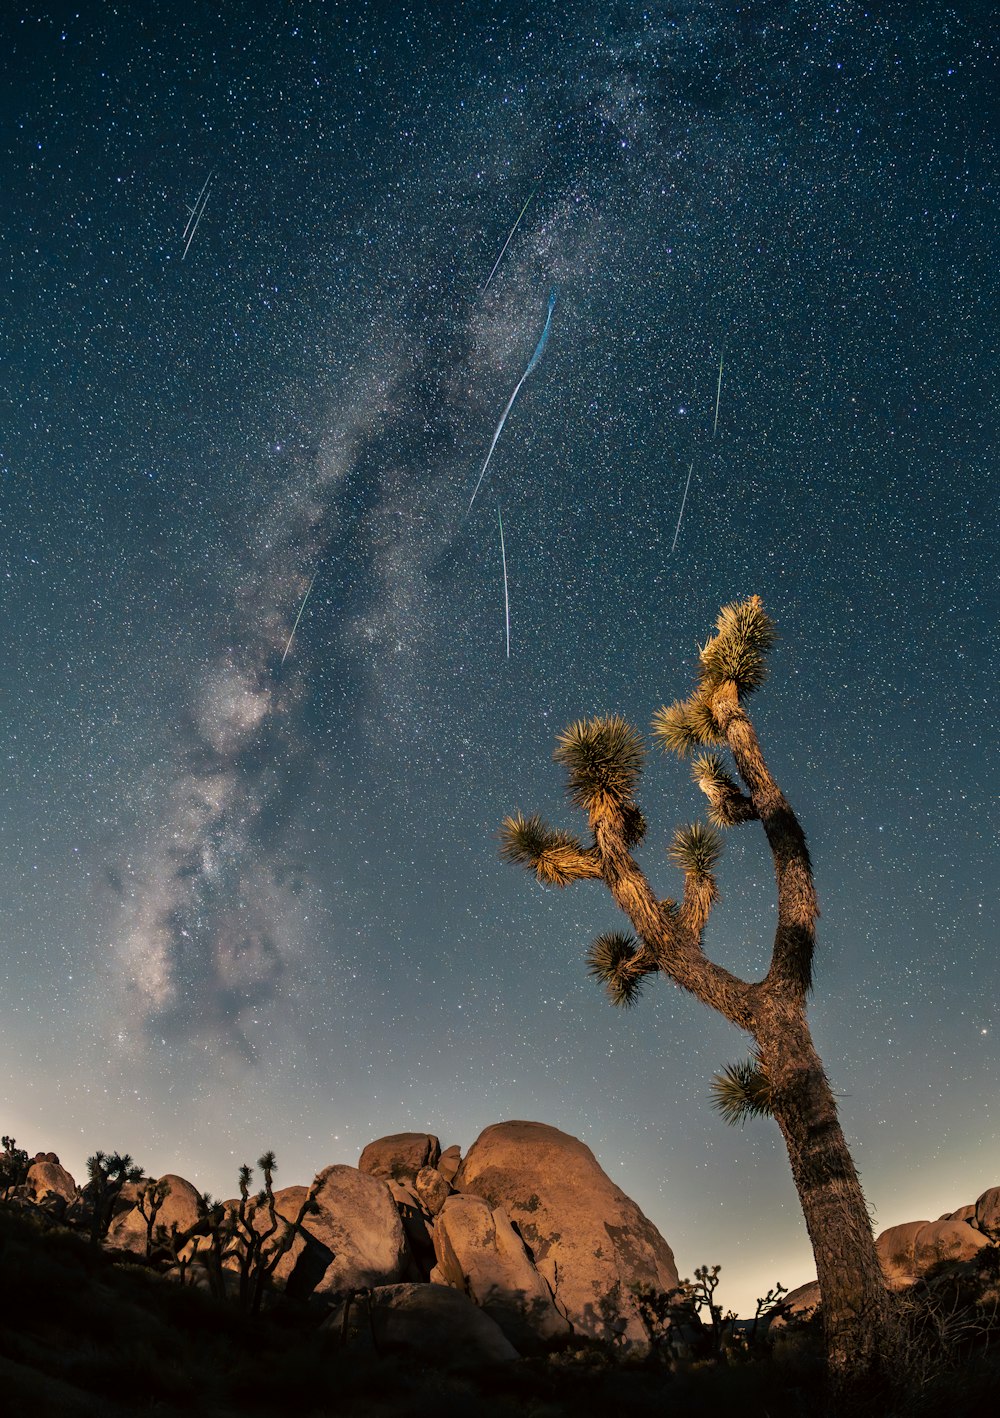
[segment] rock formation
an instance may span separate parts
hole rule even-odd
[[[406,1351],[447,1362],[493,1363],[563,1345],[575,1336],[641,1350],[649,1339],[635,1302],[636,1284],[667,1292],[679,1284],[671,1248],[638,1207],[609,1179],[585,1144],[552,1127],[534,1122],[505,1122],[486,1128],[465,1156],[430,1133],[401,1133],[375,1140],[364,1149],[358,1166],[328,1165],[314,1179],[314,1204],[304,1208],[310,1189],[297,1185],[274,1192],[275,1229],[266,1204],[251,1196],[243,1204],[245,1221],[263,1236],[264,1289],[332,1310],[328,1325],[348,1344]],[[239,1200],[225,1202],[214,1251],[209,1216],[196,1188],[179,1175],[166,1174],[167,1192],[153,1222],[151,1257],[160,1270],[174,1257],[173,1278],[238,1297],[240,1263],[248,1254],[235,1221]],[[935,1221],[914,1221],[883,1230],[876,1243],[886,1281],[891,1289],[904,1289],[943,1263],[967,1261],[1000,1238],[999,1185]],[[79,1189],[54,1153],[38,1153],[8,1204],[38,1209],[49,1221],[90,1232],[91,1189]],[[149,1181],[122,1186],[105,1246],[146,1258],[150,1208],[139,1204]],[[793,1313],[809,1312],[821,1301],[813,1281],[788,1296]]]
[[[409,1278],[410,1256],[399,1212],[385,1182],[358,1169],[343,1165],[333,1165],[320,1172],[316,1202],[317,1210],[303,1223],[306,1234],[329,1251],[331,1259],[314,1291],[316,1295],[329,1296],[349,1290],[399,1283]]]
[[[552,1127],[535,1122],[507,1122],[487,1127],[467,1154],[454,1181],[457,1190],[482,1197],[493,1208],[503,1208],[530,1250],[536,1268],[547,1282],[558,1306],[577,1332],[601,1340],[643,1346],[649,1341],[631,1287],[644,1283],[666,1292],[680,1283],[671,1249],[638,1207],[605,1174],[585,1144]]]
[[[440,1156],[440,1143],[434,1135],[417,1133],[404,1133],[387,1136],[368,1144],[363,1151],[358,1163],[359,1170],[374,1177],[412,1183],[420,1170],[426,1167],[434,1167]]]
[[[193,1185],[178,1175],[167,1174],[159,1181],[170,1187],[162,1204],[155,1217],[153,1228],[153,1241],[157,1236],[186,1235],[199,1221],[199,1193]],[[127,1250],[139,1255],[146,1255],[148,1224],[147,1218],[134,1200],[138,1184],[129,1183],[130,1197],[133,1201],[133,1205],[115,1215],[108,1230],[107,1244],[111,1249]]]
[[[886,1284],[890,1290],[902,1290],[912,1285],[942,1262],[959,1262],[969,1260],[986,1246],[1000,1239],[1000,1186],[986,1190],[976,1201],[945,1214],[936,1221],[921,1220],[898,1224],[881,1232],[876,1240],[876,1247]],[[813,1280],[791,1292],[786,1299],[793,1313],[803,1314],[815,1309],[821,1300],[818,1284]]]
[[[565,1339],[571,1332],[570,1323],[556,1307],[550,1288],[533,1263],[520,1236],[516,1234],[502,1206],[492,1210],[486,1201],[474,1194],[450,1195],[436,1219],[433,1236],[438,1265],[430,1277],[465,1293],[492,1318],[522,1354],[550,1346],[554,1340]]]
[[[341,1300],[324,1322],[324,1328],[348,1348],[373,1349],[380,1353],[402,1352],[411,1354],[424,1363],[430,1362],[456,1368],[470,1368],[487,1364],[506,1363],[519,1358],[518,1353],[491,1318],[457,1290],[438,1284],[400,1284],[376,1287],[366,1295]]]
[[[55,1153],[37,1155],[28,1170],[25,1185],[29,1198],[38,1204],[42,1204],[57,1200],[68,1206],[77,1199],[77,1187],[71,1174],[62,1167]]]

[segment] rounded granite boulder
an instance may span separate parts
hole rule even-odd
[[[546,1280],[558,1307],[578,1332],[606,1341],[619,1340],[626,1346],[646,1346],[649,1337],[638,1310],[632,1287],[640,1283],[667,1292],[680,1283],[671,1248],[638,1206],[609,1179],[585,1144],[553,1127],[535,1122],[512,1121],[489,1126],[469,1150],[455,1179],[456,1190],[482,1197],[492,1209],[502,1208],[526,1244],[537,1269]]]

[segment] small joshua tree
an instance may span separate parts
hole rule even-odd
[[[117,1152],[109,1156],[98,1150],[87,1161],[92,1203],[91,1240],[95,1245],[106,1236],[112,1220],[114,1204],[126,1183],[140,1181],[143,1176],[143,1169],[136,1165],[128,1154],[121,1155]]]
[[[646,835],[646,823],[635,797],[646,751],[642,735],[619,715],[578,721],[560,735],[554,758],[567,769],[569,800],[589,816],[589,842],[545,823],[540,816],[508,816],[502,827],[502,856],[532,871],[541,883],[564,887],[578,880],[602,880],[635,932],[610,932],[598,938],[588,956],[589,969],[606,987],[615,1005],[634,1006],[649,975],[662,974],[749,1034],[755,1048],[749,1062],[731,1066],[715,1081],[715,1103],[732,1122],[761,1114],[775,1118],[784,1139],[818,1269],[830,1367],[840,1380],[869,1378],[881,1370],[888,1346],[888,1305],[865,1199],[837,1114],[836,1104],[808,1027],[805,1004],[811,985],[818,902],[803,829],[766,763],[745,703],[764,682],[775,632],[758,596],[722,608],[714,634],[701,651],[694,693],[655,713],[653,736],[662,749],[683,759],[694,752],[693,779],[707,800],[712,827],[697,822],[677,829],[666,854],[684,875],[681,900],[658,897],[633,855]],[[719,896],[714,870],[723,846],[718,828],[731,829],[754,823],[762,826],[773,859],[777,890],[777,924],[769,967],[761,981],[745,981],[709,960],[703,949],[704,930]],[[729,751],[736,779],[716,749]]]
[[[199,1257],[207,1270],[211,1291],[222,1299],[226,1294],[226,1271],[235,1272],[238,1278],[238,1300],[241,1307],[253,1314],[259,1314],[265,1289],[281,1260],[301,1232],[305,1216],[316,1207],[315,1199],[319,1184],[316,1180],[306,1195],[294,1220],[286,1222],[277,1211],[273,1187],[273,1174],[278,1169],[274,1152],[269,1150],[257,1160],[264,1176],[264,1187],[254,1199],[250,1194],[253,1169],[244,1163],[238,1172],[239,1202],[229,1207],[206,1196],[201,1199],[200,1210],[208,1228],[209,1245]],[[282,1224],[284,1228],[278,1239],[273,1239]]]
[[[153,1250],[156,1219],[171,1190],[169,1182],[165,1179],[147,1181],[140,1187],[136,1201],[136,1206],[146,1223],[145,1259],[149,1260]],[[161,1237],[165,1228],[159,1227]]]
[[[4,1150],[0,1155],[0,1199],[7,1200],[14,1188],[23,1185],[26,1179],[30,1164],[29,1156],[26,1150],[17,1148],[15,1138],[4,1135],[0,1141]]]

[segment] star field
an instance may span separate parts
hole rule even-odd
[[[766,1123],[731,1131],[708,1106],[710,1076],[745,1050],[734,1030],[661,981],[632,1013],[613,1012],[585,972],[584,949],[620,919],[596,885],[551,893],[498,861],[497,827],[517,807],[579,829],[550,756],[557,731],[581,715],[620,711],[638,725],[691,686],[696,653],[723,602],[759,592],[782,637],[753,713],[768,757],[809,836],[823,911],[812,1022],[879,1227],[956,1207],[997,1182],[996,797],[987,770],[996,738],[996,498],[988,482],[996,430],[996,51],[987,9],[818,3],[666,5],[386,4],[18,7],[3,22],[3,389],[0,393],[0,527],[8,635],[3,667],[0,1099],[4,1127],[30,1150],[54,1148],[76,1174],[98,1146],[228,1195],[238,1163],[274,1146],[286,1186],[394,1131],[424,1127],[464,1146],[500,1118],[536,1118],[581,1137],[672,1243],[682,1273],[719,1261],[728,1304],[810,1277],[811,1258],[780,1138]],[[708,946],[717,961],[756,979],[769,956],[775,893],[763,835],[730,831]],[[682,766],[650,756],[640,797],[651,827],[641,860],[663,894],[675,884],[663,848],[702,805]],[[467,507],[500,414],[537,344],[553,287],[559,294],[544,355],[514,403],[471,513]],[[507,659],[497,508],[503,515],[512,621]],[[204,211],[185,255],[184,224],[209,177]],[[481,289],[529,193],[533,196],[485,295]]]

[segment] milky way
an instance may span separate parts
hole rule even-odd
[[[809,1275],[809,1252],[781,1144],[766,1123],[731,1132],[709,1110],[708,1080],[744,1041],[667,986],[622,1017],[585,976],[586,946],[622,922],[594,885],[544,892],[498,861],[498,824],[519,807],[580,829],[550,758],[557,731],[581,715],[621,711],[639,726],[690,686],[695,653],[722,602],[759,592],[783,636],[757,710],[764,745],[810,836],[823,912],[813,1022],[880,1225],[953,1209],[996,1182],[994,848],[985,760],[995,679],[993,295],[995,291],[993,37],[975,15],[831,4],[528,7],[483,4],[223,6],[174,18],[48,11],[5,18],[2,269],[9,272],[0,450],[7,613],[2,881],[7,947],[0,973],[3,1130],[80,1168],[88,1151],[117,1148],[229,1195],[236,1164],[274,1145],[286,1185],[392,1131],[424,1126],[464,1145],[498,1118],[533,1117],[580,1136],[666,1233],[684,1271],[719,1261],[732,1304]],[[765,968],[775,903],[766,846],[750,833],[729,837],[709,949],[721,963],[750,976]],[[683,769],[651,758],[641,797],[651,827],[643,862],[661,892],[674,885],[663,848],[702,806]],[[521,377],[552,288],[560,295],[544,356],[512,406],[489,466],[489,494],[468,505],[502,405]]]

